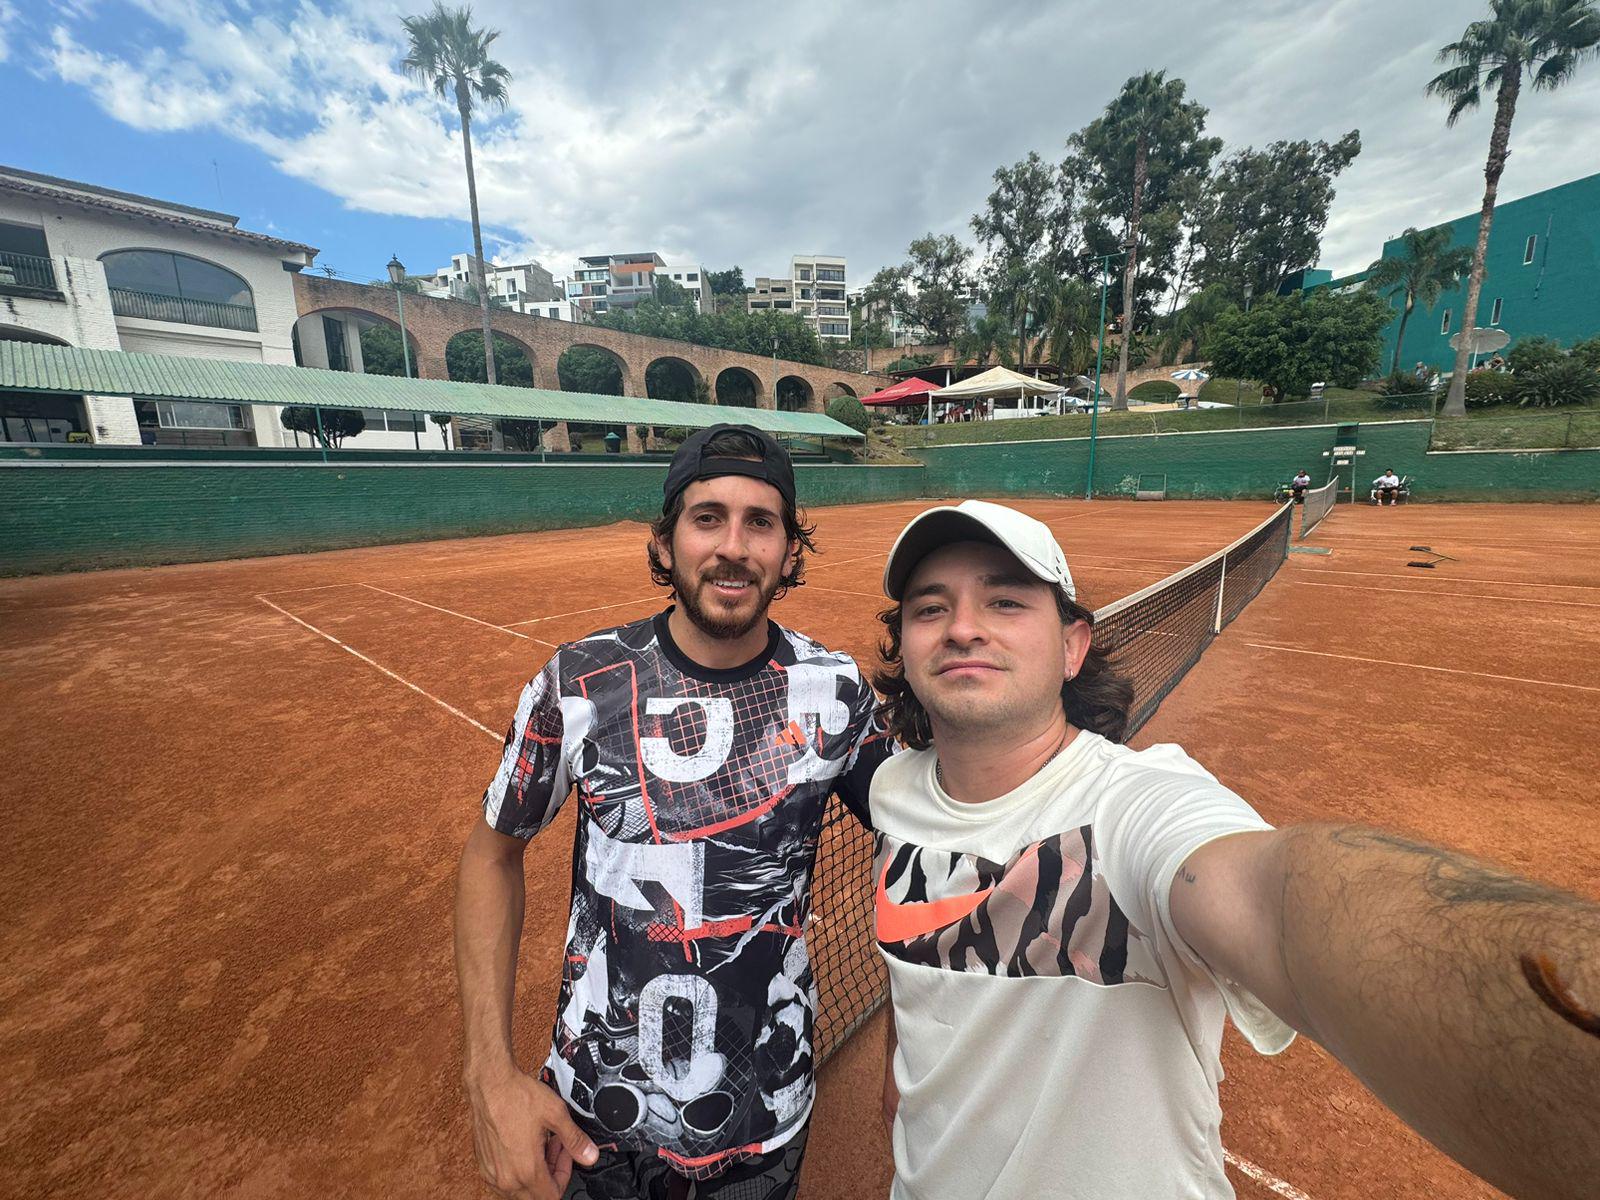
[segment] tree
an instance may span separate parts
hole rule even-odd
[[[406,373],[402,353],[401,339],[398,330],[384,325],[369,325],[360,329],[359,333],[364,374],[402,376]]]
[[[1361,149],[1360,132],[1354,129],[1332,144],[1325,141],[1277,141],[1259,151],[1250,146],[1229,156],[1210,179],[1199,198],[1192,239],[1202,256],[1196,268],[1196,280],[1202,287],[1224,285],[1232,296],[1242,296],[1246,283],[1260,296],[1272,295],[1295,270],[1315,265],[1320,256],[1320,241],[1334,196],[1333,180],[1354,161]]]
[[[472,28],[471,8],[446,9],[441,0],[436,0],[433,10],[426,15],[404,18],[402,23],[411,43],[409,52],[400,65],[406,74],[430,85],[441,99],[454,99],[460,119],[474,248],[472,271],[482,317],[482,347],[485,357],[485,379],[491,384],[497,381],[487,288],[484,279],[482,240],[471,141],[471,117],[476,103],[505,108],[511,72],[487,54],[499,31]]]
[[[1596,371],[1600,371],[1600,334],[1575,343],[1570,350],[1571,356]]]
[[[719,296],[727,295],[736,296],[743,296],[746,290],[746,286],[741,267],[735,266],[725,270],[705,272],[705,281],[709,286],[712,295]]]
[[[1377,368],[1381,358],[1381,331],[1392,318],[1392,311],[1382,298],[1369,289],[1342,296],[1325,290],[1269,297],[1255,304],[1248,313],[1233,308],[1217,317],[1210,341],[1212,370],[1219,376],[1258,380],[1273,387],[1278,399],[1306,394],[1316,381],[1350,388]]]
[[[1045,354],[1067,375],[1085,374],[1093,360],[1097,345],[1098,296],[1095,288],[1083,280],[1075,278],[1056,279],[1043,299],[1042,308]]]
[[[1208,342],[1217,320],[1225,312],[1236,306],[1224,285],[1213,284],[1193,294],[1183,307],[1159,322],[1156,353],[1161,362],[1172,363],[1180,361],[1187,346],[1193,358],[1203,360],[1208,358]]]
[[[1186,99],[1183,80],[1167,80],[1164,71],[1154,71],[1130,78],[1102,115],[1072,138],[1068,144],[1084,158],[1090,177],[1089,198],[1103,214],[1120,216],[1122,247],[1125,251],[1121,314],[1128,335],[1135,328],[1135,283],[1138,275],[1141,224],[1147,210],[1159,216],[1165,257],[1170,258],[1178,239],[1179,215],[1170,207],[1191,179],[1204,174],[1221,146],[1221,139],[1202,137],[1207,108]],[[1121,339],[1113,408],[1126,410],[1130,336]]]
[[[442,440],[446,449],[450,449],[447,431],[454,417],[449,414],[431,414],[430,419],[440,430]]]
[[[593,347],[572,346],[562,353],[557,364],[558,377],[562,390],[601,395],[623,395],[623,373],[613,356]]]
[[[1404,297],[1391,367],[1391,374],[1400,370],[1406,326],[1418,301],[1431,311],[1442,293],[1457,286],[1471,266],[1471,252],[1465,247],[1452,247],[1449,227],[1438,227],[1421,232],[1410,226],[1402,235],[1399,255],[1378,259],[1368,269],[1367,286],[1392,300]]]
[[[692,306],[693,302],[686,288],[672,279],[660,275],[654,279],[654,300],[663,307],[677,307]]]
[[[534,384],[532,364],[524,350],[516,343],[498,333],[493,336],[494,353],[492,358],[483,352],[483,335],[477,330],[467,330],[452,337],[446,346],[446,361],[448,377],[455,382],[487,383],[486,372],[491,363],[498,364],[500,385],[531,388]]]
[[[987,367],[990,354],[994,354],[1001,365],[1011,366],[1015,363],[1018,344],[1013,338],[1007,319],[999,315],[988,315],[975,322],[973,326],[956,337],[952,347],[958,362],[972,358],[979,368]]]
[[[826,415],[860,433],[865,433],[871,425],[870,417],[865,407],[858,398],[851,396],[840,396],[828,401],[826,408]]]
[[[937,343],[949,343],[967,324],[968,293],[972,284],[967,267],[970,251],[951,235],[938,236],[930,232],[912,242],[908,249],[908,260],[899,270],[903,298],[899,308],[915,323],[928,330]]]
[[[1470,23],[1459,40],[1440,49],[1439,61],[1452,64],[1428,83],[1425,91],[1450,103],[1446,126],[1453,127],[1462,114],[1477,108],[1485,87],[1495,92],[1496,108],[1484,173],[1486,182],[1461,326],[1463,333],[1474,329],[1498,187],[1509,152],[1509,135],[1524,77],[1530,75],[1534,90],[1554,90],[1570,80],[1583,60],[1594,56],[1600,47],[1600,13],[1592,0],[1490,0],[1490,18]],[[1442,415],[1464,417],[1467,368],[1472,349],[1469,338],[1461,338]]]
[[[359,435],[366,427],[365,417],[360,410],[343,408],[321,408],[319,413],[315,407],[292,406],[282,409],[280,419],[284,429],[307,434],[330,449],[339,449],[346,438]]]
[[[1047,165],[1035,151],[1011,167],[1001,167],[994,172],[995,189],[987,198],[984,210],[970,219],[973,232],[988,252],[984,273],[989,311],[1009,313],[1017,347],[1026,347],[1028,319],[1038,299],[1054,279],[1071,236],[1072,188],[1063,170]]]
[[[1566,352],[1559,341],[1546,335],[1532,335],[1518,340],[1509,350],[1506,356],[1506,364],[1515,375],[1527,374],[1556,360],[1566,357]]]

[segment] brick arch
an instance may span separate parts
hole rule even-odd
[[[697,365],[686,358],[678,355],[663,354],[652,358],[646,365],[641,377],[641,384],[649,395],[649,376],[651,369],[660,364],[671,364],[687,372],[691,381],[691,387],[696,388],[704,384],[709,390],[710,385]]]
[[[562,349],[562,354],[571,349],[597,350],[616,364],[621,374],[621,395],[626,396],[642,395],[643,381],[643,371],[634,372],[630,370],[630,364],[627,358],[612,347],[597,341],[585,339],[573,341]],[[567,390],[559,384],[559,354],[554,366],[557,373],[557,386],[559,390]],[[635,386],[642,390],[635,391]]]
[[[540,387],[540,363],[534,347],[512,333],[491,324],[492,334],[498,338],[511,343],[524,353],[529,361],[533,376],[531,386]],[[446,352],[450,342],[463,334],[477,334],[481,336],[482,328],[481,323],[454,330],[444,342]],[[443,378],[448,378],[448,361],[446,356],[446,372]]]
[[[300,320],[326,315],[335,316],[353,316],[365,319],[373,324],[381,324],[398,332],[401,328],[397,316],[368,307],[331,304],[299,312],[295,323],[297,333]],[[413,375],[420,378],[432,377],[421,370],[418,351],[417,331],[412,328],[412,324],[408,319],[405,331]],[[447,378],[447,374],[441,372],[438,378]]]
[[[741,366],[727,366],[716,373],[712,389],[712,398],[714,403],[724,403],[718,390],[731,382],[741,380],[748,383],[753,390],[753,407],[768,408],[774,407],[774,401],[768,393],[764,379],[758,373]]]
[[[829,400],[845,396],[859,398],[858,392],[849,384],[836,380],[826,385],[823,391],[821,402],[824,408]]]
[[[788,411],[812,412],[821,410],[822,404],[816,387],[804,376],[792,373],[784,373],[776,382],[774,390],[775,406],[785,407],[784,399],[780,394],[785,384],[793,383],[800,385],[798,403],[788,405]]]

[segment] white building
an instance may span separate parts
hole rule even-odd
[[[570,320],[570,316],[552,315],[549,310],[565,301],[564,293],[549,271],[536,262],[515,264],[485,263],[485,283],[491,303],[520,313]],[[424,282],[424,294],[437,298],[468,300],[472,298],[474,255],[462,253],[452,256],[451,264],[436,271]]]
[[[658,273],[658,278],[669,278],[688,293],[697,311],[704,314],[714,312],[714,303],[705,268],[700,264],[690,261],[664,262]]]
[[[804,319],[821,340],[848,340],[852,334],[847,296],[846,261],[844,257],[825,255],[800,255],[792,258],[789,277],[759,277],[754,280],[753,289],[747,296],[747,311],[773,310],[790,312]]]
[[[83,347],[292,365],[296,304],[291,275],[311,264],[318,251],[300,243],[239,229],[235,216],[0,166],[0,337]],[[272,406],[148,402],[119,398],[62,398],[12,393],[2,396],[4,440],[191,445],[282,445],[286,436]]]
[[[713,301],[704,268],[691,260],[670,263],[656,252],[626,252],[584,256],[579,259],[565,285],[565,294],[577,311],[578,319],[587,320],[598,314],[633,307],[643,299],[655,297],[657,278],[670,279],[691,294],[698,311],[703,313],[713,311]]]

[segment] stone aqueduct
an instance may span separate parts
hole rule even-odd
[[[822,412],[828,400],[841,395],[865,395],[895,382],[887,375],[858,373],[669,340],[619,332],[597,326],[525,315],[502,309],[491,309],[491,326],[497,334],[518,345],[531,360],[535,387],[562,391],[556,366],[562,353],[575,346],[595,348],[611,357],[621,371],[623,395],[647,396],[645,373],[653,363],[668,361],[687,369],[697,382],[704,381],[715,400],[717,380],[725,371],[739,372],[753,389],[758,407],[775,408],[778,382],[790,377],[802,384],[802,410]],[[422,378],[447,379],[446,346],[456,334],[481,330],[481,312],[475,304],[408,294],[404,297],[405,327],[415,372]],[[349,314],[399,328],[395,293],[387,287],[352,283],[301,272],[294,277],[298,316]]]

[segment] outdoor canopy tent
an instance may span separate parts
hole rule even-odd
[[[1068,389],[1060,385],[1024,375],[1004,367],[997,366],[978,375],[931,393],[929,400],[929,420],[931,424],[932,400],[937,399],[942,401],[968,399],[1016,397],[1020,400],[1029,396],[1052,396],[1064,394]]]
[[[436,380],[412,379],[258,363],[79,348],[0,339],[0,392],[12,391],[323,408],[366,408],[477,417],[701,428],[725,422],[749,424],[774,434],[861,439],[863,435],[822,413],[795,412]]]
[[[927,393],[939,390],[939,385],[920,378],[912,377],[892,386],[862,398],[861,403],[867,406],[908,406],[921,403],[922,399]]]

